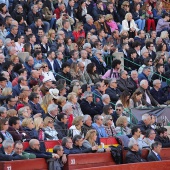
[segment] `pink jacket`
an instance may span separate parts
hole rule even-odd
[[[112,21],[111,22],[107,22],[107,23],[110,27],[112,33],[114,30],[118,30],[118,26],[117,26],[116,22]]]

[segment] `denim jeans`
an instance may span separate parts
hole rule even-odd
[[[145,19],[139,19],[134,22],[139,26],[137,27],[141,30],[144,30],[145,26]]]

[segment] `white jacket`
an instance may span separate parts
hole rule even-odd
[[[140,31],[139,30],[136,25],[133,19],[130,21],[130,27],[129,29],[128,21],[126,19],[122,21],[122,31],[125,30],[125,31],[129,31],[130,28],[135,28],[136,31]]]

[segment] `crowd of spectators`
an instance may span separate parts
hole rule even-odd
[[[0,153],[0,160],[32,159],[36,157],[52,158],[57,159],[57,166],[62,167],[67,160],[66,155],[74,153],[105,152],[109,152],[110,148],[99,148],[100,138],[118,136],[123,140],[123,144],[128,147],[127,162],[144,162],[138,154],[138,150],[146,147],[151,148],[151,152],[148,156],[148,160],[154,160],[154,153],[160,161],[159,154],[162,147],[170,147],[170,142],[167,136],[167,129],[161,127],[156,132],[155,119],[153,115],[144,114],[136,127],[131,127],[130,109],[135,108],[158,107],[169,103],[170,97],[169,82],[170,74],[170,15],[163,6],[162,1],[146,0],[109,0],[105,2],[98,0],[62,0],[58,1],[44,0],[9,0],[0,0],[0,142],[2,146]],[[44,142],[46,140],[62,140],[62,146],[55,146],[52,153],[46,152]],[[29,148],[23,151],[23,141],[29,141]],[[121,57],[116,57],[109,62],[116,55],[121,53]]]

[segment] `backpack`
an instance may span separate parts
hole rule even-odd
[[[122,148],[119,144],[117,147],[113,146],[109,146],[111,149],[111,153],[112,157],[116,164],[122,164],[123,162],[122,149]]]

